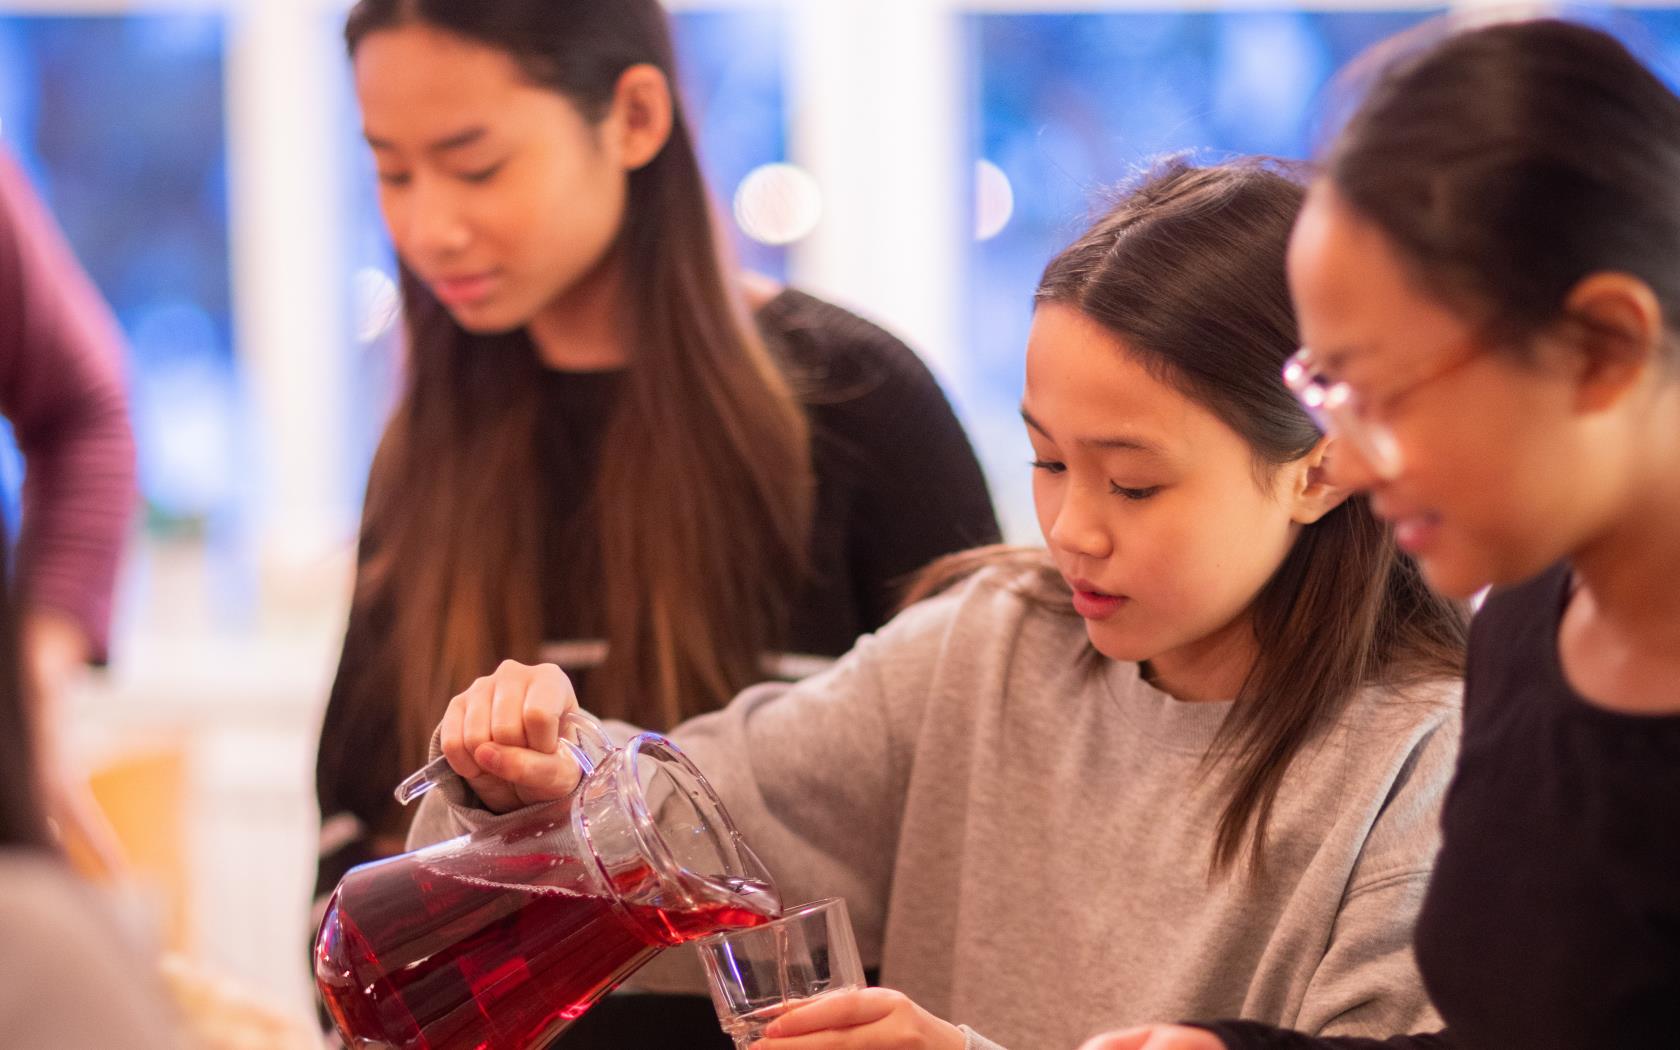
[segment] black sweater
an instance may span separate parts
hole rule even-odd
[[[1492,595],[1472,627],[1461,757],[1443,813],[1443,846],[1416,933],[1417,954],[1425,982],[1449,1029],[1438,1035],[1375,1040],[1315,1039],[1245,1022],[1210,1025],[1233,1050],[1297,1050],[1375,1048],[1478,1050],[1653,1050],[1680,1046],[1680,879],[1680,716],[1640,716],[1611,712],[1578,696],[1565,680],[1557,645],[1561,617],[1569,599],[1572,573],[1561,565],[1529,582]]]

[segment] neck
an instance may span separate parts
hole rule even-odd
[[[1259,657],[1250,618],[1245,614],[1211,635],[1147,660],[1148,678],[1155,687],[1179,700],[1187,702],[1213,702],[1234,700]]]
[[[1647,442],[1648,453],[1626,489],[1629,494],[1608,525],[1572,555],[1573,566],[1590,598],[1596,616],[1605,626],[1631,641],[1650,638],[1673,639],[1680,621],[1680,590],[1673,585],[1680,576],[1680,451],[1672,440]],[[1653,431],[1665,434],[1680,433],[1680,395],[1679,391],[1667,401],[1667,410],[1653,412]]]
[[[587,275],[554,299],[527,324],[527,332],[544,367],[559,371],[602,371],[624,368],[629,362],[630,350],[623,323],[623,265],[614,251]]]

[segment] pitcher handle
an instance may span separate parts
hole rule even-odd
[[[579,709],[573,709],[565,714],[561,720],[560,744],[569,749],[578,763],[582,777],[588,777],[602,760],[617,750],[599,721],[593,716]],[[440,755],[402,781],[393,792],[400,805],[408,805],[436,786],[451,772],[447,759]],[[578,739],[573,741],[565,735],[569,727]]]

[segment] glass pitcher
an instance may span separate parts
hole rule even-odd
[[[660,950],[722,930],[761,924],[780,912],[780,900],[763,866],[744,844],[714,792],[691,762],[668,739],[645,733],[616,749],[592,717],[574,712],[566,717],[579,742],[567,741],[585,774],[578,788],[564,799],[520,812],[470,835],[351,870],[331,897],[314,948],[316,983],[347,1047],[412,1050],[533,1050],[544,1045]]]

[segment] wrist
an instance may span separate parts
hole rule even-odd
[[[76,620],[67,614],[51,609],[36,608],[28,611],[20,624],[20,650],[31,686],[39,695],[38,702],[49,702],[90,659],[93,652],[92,641]]]

